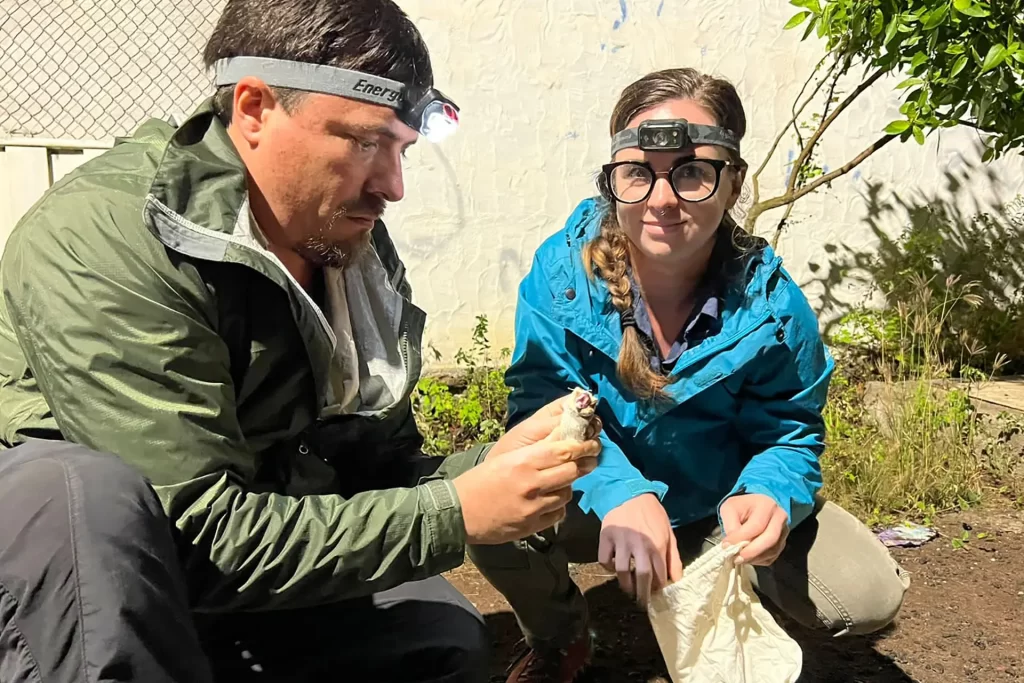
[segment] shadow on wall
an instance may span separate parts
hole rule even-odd
[[[965,162],[961,167],[947,170],[940,190],[915,192],[909,197],[886,193],[881,183],[869,183],[865,198],[867,205],[866,225],[877,239],[877,248],[872,251],[858,251],[844,244],[826,244],[828,256],[827,264],[809,264],[814,275],[809,284],[820,286],[823,292],[816,313],[825,321],[825,336],[831,336],[847,315],[863,307],[841,301],[838,294],[853,282],[864,285],[873,293],[881,293],[892,312],[915,293],[915,275],[929,281],[936,307],[948,297],[950,276],[960,276],[959,287],[971,282],[971,292],[979,296],[974,305],[959,301],[948,314],[943,335],[952,347],[973,345],[982,351],[970,363],[976,367],[990,367],[998,353],[1005,354],[1008,362],[1002,374],[1024,373],[1024,201],[1020,196],[1007,204],[994,204],[979,197],[978,189],[999,184],[994,168]],[[902,223],[902,233],[894,237],[885,227]]]

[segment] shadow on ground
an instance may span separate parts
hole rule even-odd
[[[645,614],[637,609],[613,581],[606,580],[585,590],[592,617],[592,627],[597,647],[592,668],[580,683],[669,683],[655,638]],[[872,637],[846,637],[837,639],[808,630],[777,616],[778,620],[800,644],[804,653],[804,670],[800,683],[915,683],[898,664],[875,649],[875,643],[885,632]],[[504,671],[521,647],[519,632],[514,616],[507,610],[486,615],[488,626],[494,638],[495,652],[492,683],[505,681]],[[581,584],[589,583],[589,576],[576,576]]]

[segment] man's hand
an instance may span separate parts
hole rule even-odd
[[[528,446],[546,439],[560,424],[565,405],[565,395],[544,406],[504,434],[488,452],[487,459],[495,458],[500,454]],[[596,439],[602,428],[601,420],[595,415],[591,420],[586,440]]]
[[[653,590],[658,590],[682,578],[683,569],[675,536],[664,508],[654,494],[643,494],[624,503],[607,514],[602,523],[598,556],[599,561],[607,570],[616,572],[621,588],[628,594],[635,597],[638,603],[646,605]],[[634,566],[635,584],[629,568],[631,559]]]
[[[584,442],[566,441],[541,441],[495,455],[492,449],[485,461],[452,480],[461,503],[468,544],[498,544],[520,539],[548,528],[565,518],[565,507],[572,499],[571,483],[595,469],[601,447],[599,441],[592,439]]]
[[[725,533],[724,544],[737,544],[743,541],[750,542],[736,557],[736,564],[748,563],[759,566],[769,566],[778,558],[785,546],[789,531],[787,516],[783,509],[770,497],[762,494],[748,494],[730,497],[721,505],[720,512]]]

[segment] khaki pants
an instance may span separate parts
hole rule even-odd
[[[828,629],[839,635],[848,633],[863,634],[877,631],[891,622],[901,607],[910,579],[868,528],[839,506],[819,500],[813,514],[790,533],[785,550],[771,567],[743,567],[756,590],[794,620],[807,627]],[[570,504],[566,519],[556,527],[528,540],[493,546],[470,546],[469,555],[480,571],[511,605],[528,644],[535,647],[560,647],[568,644],[586,629],[587,609],[583,596],[569,576],[568,563],[596,562],[600,522],[594,514],[585,514],[574,504]],[[685,565],[721,541],[722,533],[715,518],[676,529],[680,554]]]

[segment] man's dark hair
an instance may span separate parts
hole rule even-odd
[[[219,59],[240,56],[253,56],[307,62],[356,70],[420,87],[433,86],[433,75],[428,49],[418,30],[402,9],[391,0],[228,0],[204,51],[204,63],[209,68]],[[214,109],[226,126],[232,118],[233,86],[219,86],[214,97]],[[274,87],[275,94],[287,111],[305,95],[300,91]]]

